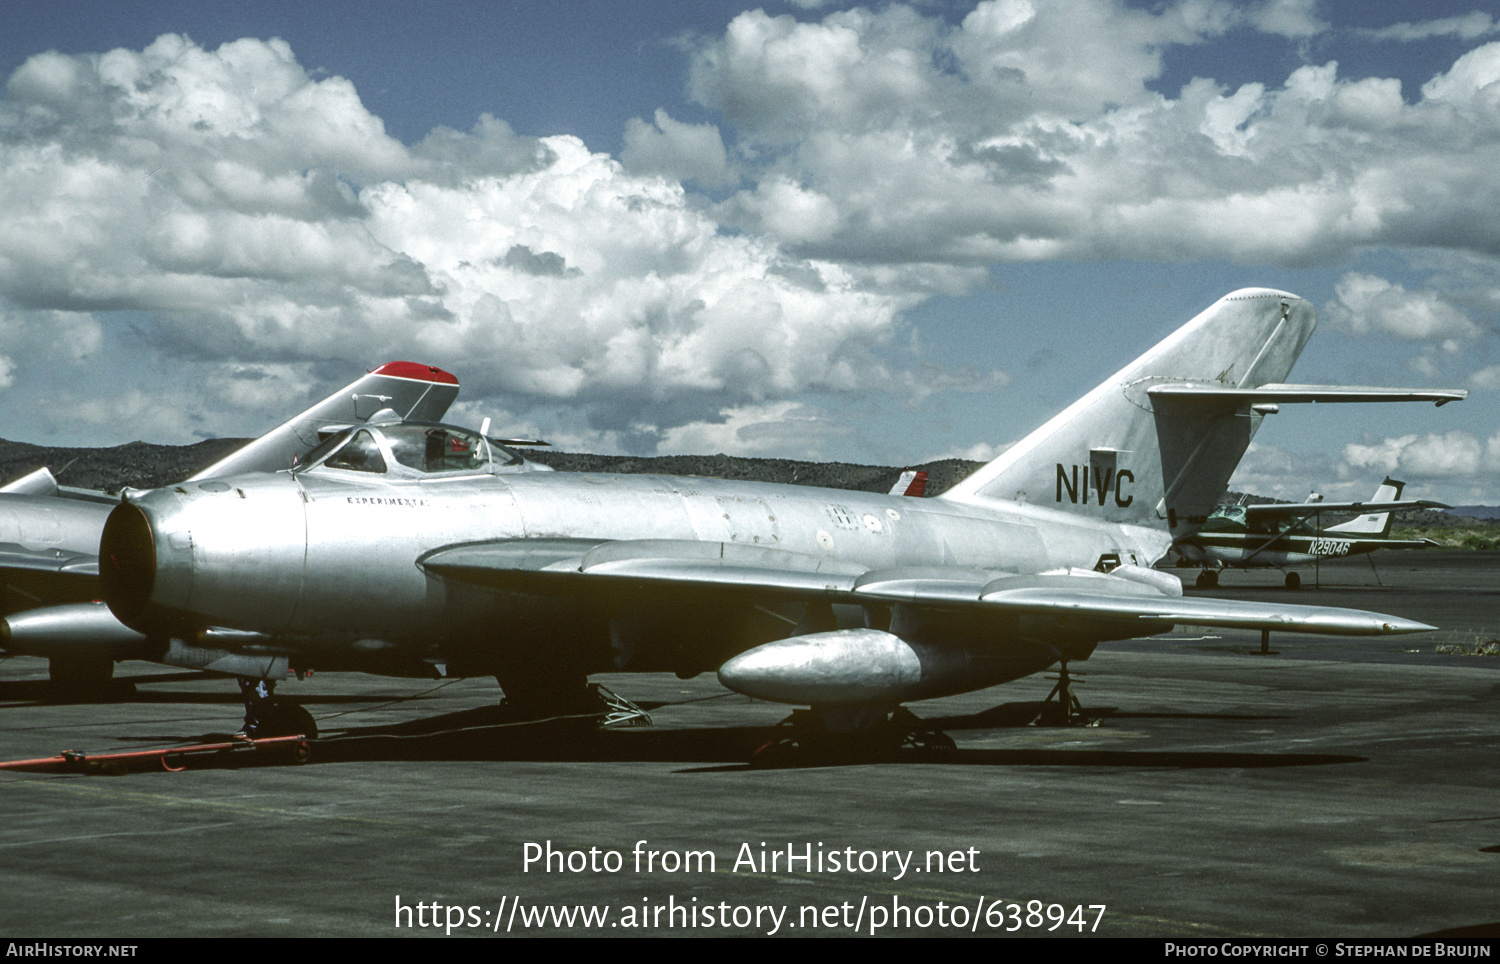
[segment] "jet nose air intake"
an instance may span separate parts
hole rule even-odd
[[[145,612],[154,587],[156,574],[156,549],[150,524],[142,510],[133,504],[123,503],[110,512],[101,537],[99,568],[102,596],[110,609],[121,622],[130,625],[137,623]]]

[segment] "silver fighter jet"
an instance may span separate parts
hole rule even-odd
[[[516,710],[545,714],[588,704],[587,676],[602,672],[671,671],[685,677],[715,669],[725,687],[756,698],[809,707],[794,741],[852,732],[912,739],[905,702],[981,689],[1088,656],[1099,642],[1157,634],[1179,624],[1348,635],[1385,635],[1431,629],[1408,619],[1355,610],[1184,597],[1177,577],[1151,569],[1175,539],[1203,525],[1262,418],[1287,401],[1459,400],[1464,392],[1287,385],[1283,381],[1316,324],[1313,306],[1286,292],[1248,288],[1225,297],[952,490],[931,498],[695,478],[600,474],[504,474],[514,456],[477,433],[447,425],[376,421],[340,432],[292,471],[228,478],[131,495],[109,516],[99,563],[104,599],[121,621],[154,639],[287,660],[293,668],[340,668],[407,675],[495,675]]]
[[[51,680],[60,695],[97,697],[107,692],[116,659],[156,658],[165,654],[161,647],[121,624],[99,600],[97,553],[104,522],[118,498],[104,493],[61,486],[45,466],[0,488],[0,613],[10,617],[0,624],[0,652],[47,657]],[[281,425],[191,476],[185,484],[226,476],[291,468],[329,436],[372,417],[442,418],[458,393],[458,379],[443,370],[410,362],[390,362],[369,373]]]

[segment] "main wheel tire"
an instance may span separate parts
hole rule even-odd
[[[113,680],[114,660],[108,656],[71,656],[49,658],[50,695],[55,699],[68,702],[95,702],[110,699],[126,684],[118,684]]]

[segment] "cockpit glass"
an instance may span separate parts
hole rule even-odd
[[[377,442],[368,431],[361,430],[344,446],[327,459],[324,465],[329,468],[372,473],[385,473],[386,463]]]
[[[1246,523],[1246,513],[1243,506],[1228,505],[1218,507],[1212,511],[1204,527],[1204,531],[1231,531],[1244,527]]]
[[[351,433],[349,429],[332,435],[321,442],[304,457],[297,462],[293,469],[302,470],[314,466],[331,452],[343,444],[349,437]]]
[[[488,445],[479,434],[448,426],[405,424],[384,429],[393,456],[400,464],[424,473],[438,473],[485,470],[489,464]]]

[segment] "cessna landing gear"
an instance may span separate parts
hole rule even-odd
[[[889,758],[900,751],[912,750],[925,755],[952,753],[957,745],[947,734],[927,724],[904,707],[897,706],[888,716],[877,712],[875,721],[849,730],[830,729],[830,708],[798,709],[778,724],[773,737],[750,754],[750,766],[757,768],[769,768],[871,761]],[[840,725],[848,722],[847,718],[835,721]]]
[[[1217,570],[1205,569],[1200,572],[1195,582],[1196,587],[1200,589],[1211,589],[1218,587],[1218,574]]]
[[[1292,590],[1299,588],[1301,581],[1299,574],[1295,572],[1287,572],[1284,580],[1286,588]]]

